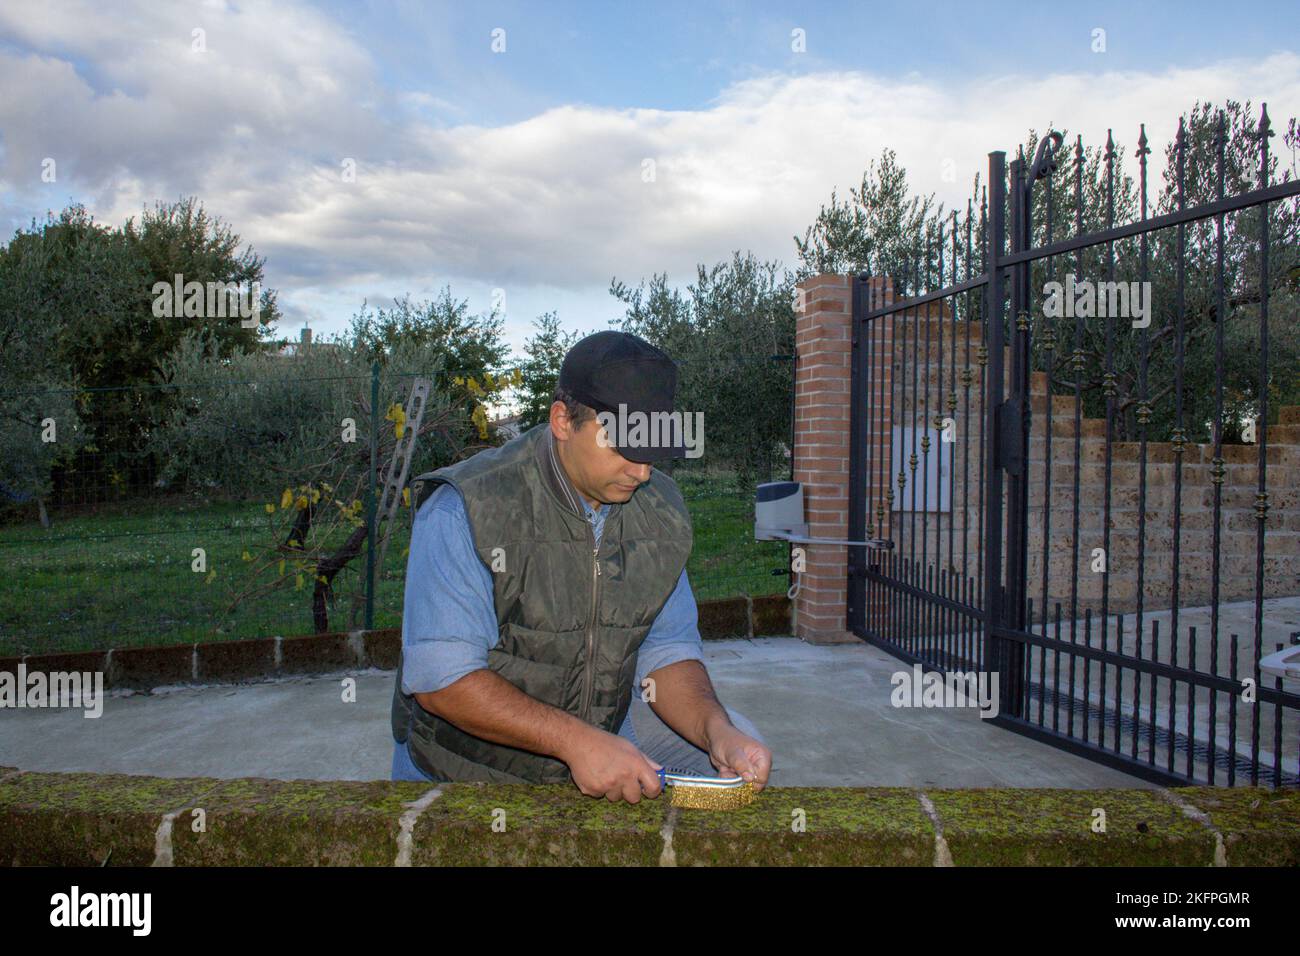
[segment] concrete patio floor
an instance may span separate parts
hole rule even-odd
[[[812,646],[790,637],[705,642],[706,665],[724,703],[752,719],[774,751],[773,786],[1047,787],[1085,788],[1153,786],[1149,782],[988,724],[975,708],[896,708],[890,705],[891,674],[908,666],[867,644]],[[38,771],[82,771],[147,775],[369,780],[389,778],[392,750],[389,716],[393,671],[355,671],[356,703],[343,702],[343,675],[283,679],[255,684],[162,688],[149,693],[108,693],[101,718],[86,719],[80,710],[26,709],[0,711],[0,764]]]

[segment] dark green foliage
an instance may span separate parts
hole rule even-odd
[[[580,339],[577,333],[562,330],[556,313],[548,312],[533,322],[538,334],[526,340],[524,360],[520,367],[523,382],[518,391],[518,402],[521,416],[520,429],[525,430],[548,419],[561,364],[568,349]]]
[[[793,278],[788,271],[778,276],[778,264],[760,262],[750,253],[736,252],[730,263],[698,267],[697,279],[684,293],[668,287],[666,274],[656,275],[634,290],[615,280],[609,291],[628,306],[620,325],[663,349],[680,364],[677,408],[688,413],[704,413],[704,454],[699,464],[736,471],[743,487],[785,469],[784,451],[790,440],[794,325]],[[681,467],[699,467],[689,459]]]
[[[151,442],[154,427],[173,410],[173,391],[135,387],[153,383],[166,357],[189,331],[212,340],[223,355],[260,348],[266,326],[278,318],[274,291],[261,291],[261,328],[243,328],[238,313],[222,318],[184,315],[180,308],[171,315],[155,315],[155,282],[171,284],[179,273],[185,282],[236,282],[247,288],[263,280],[263,261],[250,250],[240,251],[240,238],[219,220],[208,216],[194,198],[157,206],[118,230],[95,223],[80,204],[18,232],[0,253],[0,334],[5,346],[3,394],[0,398],[0,423],[5,451],[0,480],[45,496],[57,485],[64,496],[100,497],[89,484],[109,479],[120,493],[147,488],[159,463]],[[58,427],[57,452],[41,441],[34,422],[53,417]]]
[[[885,148],[878,162],[871,162],[858,187],[850,189],[850,199],[840,203],[833,188],[829,207],[822,207],[814,224],[805,231],[804,240],[793,237],[801,263],[796,273],[798,280],[821,274],[844,274],[865,271],[873,275],[888,275],[900,282],[927,258],[925,237],[934,235],[943,216],[943,205],[935,203],[933,194],[924,197],[910,196],[906,171],[897,163],[895,151]]]
[[[448,391],[453,379],[474,377],[480,381],[486,372],[499,372],[508,360],[509,349],[501,337],[504,320],[494,309],[489,315],[469,315],[467,300],[453,301],[449,287],[445,287],[437,300],[413,302],[408,294],[396,299],[392,308],[369,309],[365,304],[353,318],[347,334],[373,359],[384,363],[386,355],[401,342],[442,355],[442,367],[435,382],[439,390]]]
[[[1115,440],[1137,440],[1142,433],[1139,412],[1143,398],[1151,406],[1145,434],[1150,441],[1171,441],[1180,418],[1188,441],[1212,442],[1216,415],[1215,376],[1219,322],[1216,282],[1216,219],[1187,224],[1181,237],[1177,226],[1115,242],[1112,257],[1105,245],[1084,251],[1080,260],[1066,255],[1032,267],[1030,286],[1035,312],[1033,368],[1052,369],[1053,393],[1070,394],[1078,374],[1087,417],[1106,417],[1104,383],[1108,369],[1114,375]],[[1257,206],[1223,217],[1223,441],[1241,443],[1245,423],[1259,414],[1261,315],[1260,211]],[[1229,198],[1260,187],[1259,109],[1229,99],[1221,109],[1199,101],[1183,118],[1186,137],[1182,209],[1217,201],[1217,135],[1220,111],[1224,120],[1224,195]],[[1176,140],[1161,148],[1148,142],[1147,205],[1143,211],[1140,169],[1134,142],[1115,142],[1113,185],[1109,189],[1103,147],[1086,148],[1083,181],[1085,232],[1162,215],[1179,210]],[[1269,205],[1269,289],[1268,418],[1275,423],[1279,406],[1300,402],[1300,342],[1293,333],[1300,286],[1300,202],[1290,199]],[[1062,280],[1066,271],[1094,281],[1150,282],[1153,302],[1149,329],[1134,329],[1129,319],[1045,319],[1037,293],[1049,279]],[[1052,182],[1051,236],[1056,240],[1075,234],[1075,159],[1068,134]],[[1046,181],[1035,190],[1034,235],[1037,243],[1047,242]],[[1268,184],[1294,179],[1295,169],[1279,169],[1277,144],[1270,143]],[[1052,357],[1042,349],[1044,324],[1050,324],[1059,342]],[[1084,364],[1079,374],[1071,362],[1077,337]],[[1023,152],[1032,157],[1038,141],[1032,130]],[[1284,141],[1294,148],[1294,118]],[[1176,365],[1182,352],[1181,390]]]

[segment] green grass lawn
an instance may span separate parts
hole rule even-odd
[[[103,509],[93,514],[55,518],[48,531],[35,523],[0,526],[0,554],[5,568],[0,589],[0,656],[312,633],[311,577],[297,590],[291,561],[282,579],[274,566],[255,579],[242,553],[260,554],[273,539],[263,503],[207,503],[145,502]],[[788,578],[770,573],[786,564],[785,544],[753,541],[752,497],[730,479],[690,475],[678,479],[692,513],[696,546],[687,570],[697,599],[782,593]],[[403,509],[389,545],[384,575],[379,576],[375,599],[375,627],[400,624],[404,584],[405,552],[409,542],[409,512]],[[360,591],[365,569],[364,553],[335,578],[336,604],[330,613],[330,629],[350,629],[351,595]],[[253,582],[279,582],[277,586],[228,610],[234,595]],[[208,575],[191,570],[194,548],[205,549]],[[330,543],[341,542],[349,528],[339,527]]]
[[[680,475],[675,477],[691,512],[694,535],[694,550],[688,565],[688,575],[698,600],[746,595],[757,596],[784,593],[790,584],[785,571],[788,565],[788,544],[770,541],[756,542],[753,535],[754,516],[753,491],[742,487],[732,476]],[[772,574],[774,569],[782,569],[779,576]]]

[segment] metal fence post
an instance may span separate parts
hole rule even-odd
[[[372,630],[374,623],[375,560],[377,531],[376,524],[376,478],[378,449],[379,413],[379,384],[380,366],[377,360],[372,363],[371,397],[370,447],[367,504],[367,524],[368,528],[367,543],[364,627],[367,631]]]
[[[1004,384],[1004,334],[1002,321],[1004,288],[1002,259],[1005,254],[1006,163],[1004,151],[989,153],[988,200],[989,204],[986,295],[988,303],[986,314],[988,350],[985,403],[985,434],[990,436],[986,442],[984,554],[984,596],[983,607],[986,667],[999,677],[999,713],[1012,710],[1010,690],[1005,680],[1005,640],[994,631],[1003,625],[1002,578],[1003,490],[1002,457],[999,452]]]
[[[867,344],[861,339],[869,333],[862,318],[867,311],[865,298],[870,280],[867,272],[849,274],[850,294],[850,420],[848,477],[849,481],[847,523],[849,540],[862,540],[866,537],[867,513],[865,470],[867,434],[867,411],[865,395],[868,383]],[[850,631],[859,632],[865,628],[865,588],[867,557],[865,548],[849,547],[847,557],[846,626]]]
[[[1007,509],[1005,513],[1005,596],[999,620],[1008,630],[1023,631],[1026,587],[1028,459],[1026,419],[1029,407],[1028,382],[1028,324],[1030,263],[1018,262],[1011,266],[1009,322],[1011,370],[1010,394],[1004,404],[999,433],[1007,493]],[[1010,164],[1011,189],[1009,200],[1011,254],[1019,253],[1029,248],[1030,213],[1028,207],[1029,188],[1024,160],[1021,156]],[[1007,715],[1022,718],[1027,707],[1028,682],[1024,680],[1027,646],[1019,640],[1007,639],[1001,656],[1005,666],[1000,676],[1000,686],[1007,691]]]

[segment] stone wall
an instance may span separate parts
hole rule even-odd
[[[885,453],[883,465],[897,497],[900,465],[905,477],[901,490],[906,510],[889,512],[888,531],[902,554],[918,562],[917,574],[953,575],[947,586],[958,589],[964,566],[972,589],[981,569],[983,375],[977,334],[970,337],[968,364],[967,323],[937,318],[899,323],[896,331],[892,374],[908,378],[906,388],[896,388],[889,412],[892,425],[910,427],[938,418],[952,418],[952,511],[923,510],[924,449],[917,437],[915,473],[911,468],[912,440],[908,440],[901,463]],[[1177,603],[1181,608],[1212,603],[1215,468],[1213,444],[1185,443],[1180,454],[1171,442],[1147,442],[1143,469],[1139,442],[1111,443],[1108,613],[1135,611],[1138,601],[1138,540],[1142,537],[1144,610],[1168,608],[1174,604],[1174,568],[1178,568]],[[1101,611],[1104,575],[1093,569],[1095,548],[1103,548],[1106,489],[1106,424],[1104,419],[1082,418],[1076,430],[1074,394],[1052,395],[1049,408],[1046,372],[1031,373],[1031,435],[1029,456],[1028,556],[1029,594],[1038,608],[1042,601],[1044,554],[1048,576],[1048,611],[1059,601],[1068,616],[1076,567],[1078,613]],[[1268,507],[1262,524],[1264,597],[1295,596],[1300,587],[1300,406],[1279,409],[1280,422],[1266,429]],[[1256,547],[1261,523],[1255,512],[1259,445],[1223,445],[1219,558],[1220,602],[1249,599],[1255,596]],[[1074,558],[1075,436],[1079,435],[1079,516],[1077,565]],[[1145,474],[1145,528],[1139,529],[1140,475]],[[1004,349],[1005,390],[1010,390],[1010,349]],[[1174,553],[1175,514],[1181,515],[1178,555]],[[1181,456],[1181,491],[1176,495],[1175,478]],[[1046,476],[1049,444],[1052,464],[1050,485]],[[914,400],[909,392],[914,375],[918,385]],[[971,385],[962,386],[967,368]]]
[[[1110,470],[1109,605],[1112,612],[1136,609],[1138,597],[1139,540],[1142,544],[1144,607],[1163,607],[1178,606],[1211,604],[1213,579],[1216,477],[1221,475],[1219,525],[1219,600],[1225,602],[1255,597],[1257,546],[1263,541],[1263,597],[1300,595],[1300,416],[1300,407],[1282,407],[1280,424],[1268,427],[1265,476],[1268,499],[1262,522],[1256,511],[1259,447],[1255,445],[1221,445],[1222,460],[1216,468],[1213,444],[1185,443],[1180,450],[1170,442],[1147,442],[1143,467],[1139,442],[1112,442]],[[1049,491],[1046,479],[1047,426],[1033,430],[1030,452],[1031,467],[1029,566],[1032,594],[1041,594],[1045,553],[1050,600],[1068,600],[1068,580],[1073,568],[1074,446],[1076,433],[1072,396],[1051,398],[1052,478]],[[1080,430],[1079,503],[1080,599],[1099,609],[1104,575],[1092,571],[1092,548],[1103,548],[1106,489],[1105,420],[1083,418]],[[1034,374],[1035,396],[1045,411],[1047,403],[1045,374]]]

